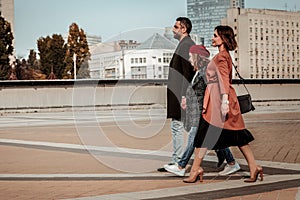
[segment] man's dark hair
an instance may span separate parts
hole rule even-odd
[[[189,35],[192,29],[192,24],[189,18],[185,17],[179,17],[175,20],[177,21],[181,21],[179,22],[186,27],[187,31],[187,32]]]

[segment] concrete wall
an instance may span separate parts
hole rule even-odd
[[[19,84],[15,86],[11,84],[7,85],[3,84],[0,87],[0,99],[1,111],[12,110],[50,108],[56,108],[79,107],[91,106],[130,105],[145,105],[156,104],[165,106],[166,102],[166,84],[161,82],[159,83],[131,82],[109,84],[105,83],[91,82],[83,84],[75,82],[71,82],[67,84],[61,84],[59,81],[59,84]],[[251,94],[254,101],[258,103],[281,101],[300,102],[300,83],[288,83],[282,84],[279,83],[275,84],[246,84]],[[234,84],[237,94],[244,94],[246,91],[242,84]]]

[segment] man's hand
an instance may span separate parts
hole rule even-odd
[[[183,95],[181,101],[181,106],[184,111],[186,108],[186,99]]]

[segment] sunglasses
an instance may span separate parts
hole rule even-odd
[[[176,29],[183,28],[183,26],[180,26],[174,25],[175,30]]]

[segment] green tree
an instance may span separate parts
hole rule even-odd
[[[1,11],[0,14],[0,80],[5,80],[9,78],[11,72],[11,68],[9,64],[9,57],[13,55],[14,48],[12,44],[13,44],[13,40],[14,38],[13,34],[11,30],[11,26],[9,22],[4,19],[1,15]]]
[[[36,55],[36,51],[35,53],[34,49],[30,49],[30,52],[28,57],[28,61],[27,61],[29,66],[34,69],[39,69],[39,65]]]
[[[78,25],[76,23],[72,23],[69,28],[69,32],[67,46],[67,50],[65,60],[66,67],[64,73],[64,78],[74,78],[74,59],[76,59],[75,64],[76,62],[76,77],[81,78],[89,78],[89,71],[88,60],[90,60],[90,55],[88,43],[86,37],[86,35],[83,29],[79,29]],[[75,58],[74,56],[75,53]]]
[[[65,65],[64,61],[66,53],[66,45],[64,40],[62,36],[57,34],[53,34],[52,37],[48,36],[45,38],[41,38],[37,41],[38,51],[39,49],[40,63],[40,68],[42,72],[48,76],[53,72],[54,73],[56,78],[60,79],[63,78],[63,73],[65,70]]]

